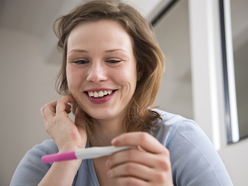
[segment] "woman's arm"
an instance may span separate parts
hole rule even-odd
[[[53,185],[65,186],[72,185],[74,179],[78,169],[80,165],[82,160],[74,160],[70,161],[66,161],[62,162],[54,163],[53,164],[49,170],[39,184],[39,186],[50,186],[48,185],[55,186]]]

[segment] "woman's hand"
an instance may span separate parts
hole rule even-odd
[[[76,103],[75,99],[71,96],[68,95],[56,101],[47,104],[41,108],[41,113],[45,126],[47,132],[54,141],[58,147],[59,152],[71,151],[76,150],[81,148],[85,148],[85,146],[87,139],[86,129],[85,125],[85,121],[82,114],[82,110],[78,107],[75,114],[75,125],[71,120],[68,115],[71,111],[71,106],[67,103]]]
[[[150,134],[143,132],[134,132],[130,133],[126,133],[119,136],[112,140],[112,145],[117,146],[137,146],[137,149],[131,149],[123,151],[118,152],[110,156],[106,164],[109,169],[108,174],[109,178],[116,179],[116,185],[140,185],[144,186],[148,185],[157,186],[155,185],[171,186],[173,185],[172,180],[171,166],[169,154],[169,151],[152,136]]]
[[[67,103],[76,103],[73,97],[68,95],[64,97],[57,101],[52,102],[47,104],[41,108],[41,113],[45,126],[47,132],[54,141],[58,147],[60,153],[61,152],[72,151],[76,150],[80,148],[85,148],[87,137],[85,123],[85,121],[82,114],[82,110],[78,107],[75,114],[75,125],[71,120],[68,115],[71,111],[71,106]],[[39,184],[40,185],[72,185],[74,179],[82,160],[74,160],[72,161],[66,161],[57,163],[53,163],[52,166],[43,178]]]

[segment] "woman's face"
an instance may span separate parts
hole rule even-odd
[[[136,87],[137,77],[136,61],[133,52],[131,38],[121,25],[117,22],[109,20],[100,20],[102,21],[84,23],[77,25],[71,32],[68,39],[67,58],[67,63],[66,72],[69,90],[80,107],[88,114],[92,117],[99,120],[106,119],[122,118],[126,115],[127,107],[134,93]]]

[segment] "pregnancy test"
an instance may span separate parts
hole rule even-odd
[[[80,149],[75,151],[71,151],[62,153],[57,153],[43,156],[41,160],[42,160],[43,163],[50,163],[64,161],[79,159],[91,159],[109,155],[119,151],[125,150],[131,148],[136,148],[132,146],[116,147],[112,146],[108,146],[106,147],[93,147],[84,149]]]

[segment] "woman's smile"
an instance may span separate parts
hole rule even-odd
[[[88,95],[89,100],[93,103],[96,104],[101,104],[105,103],[111,99],[114,95],[117,90],[105,89],[98,89],[100,90],[95,90],[85,91],[85,94]]]

